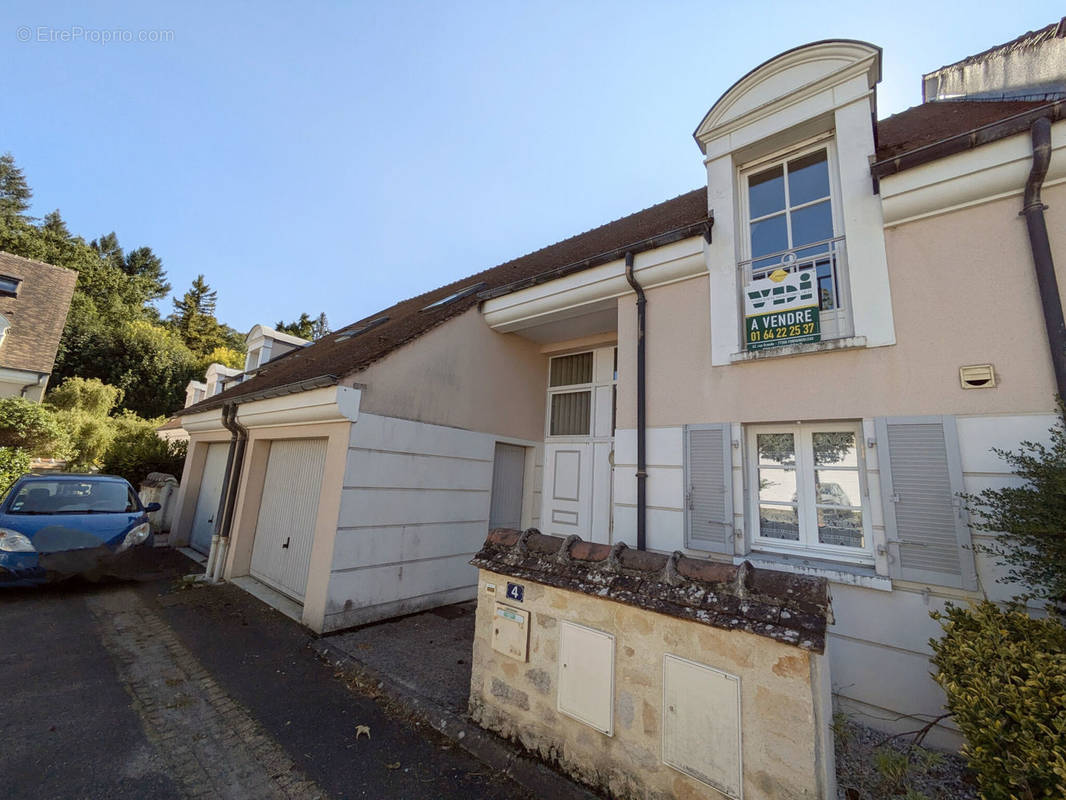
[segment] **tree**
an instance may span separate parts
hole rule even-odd
[[[205,372],[208,366],[213,363],[219,363],[230,368],[243,370],[245,365],[246,358],[244,352],[228,347],[217,347],[200,361],[201,373]]]
[[[1009,570],[1003,582],[1026,584],[1038,597],[1046,599],[1060,610],[1066,610],[1066,406],[1059,402],[1059,422],[1051,428],[1049,446],[1024,440],[1017,452],[994,448],[993,452],[1010,465],[1023,484],[999,489],[987,489],[976,495],[964,494],[963,498],[969,509],[980,515],[973,527],[996,534],[993,545],[975,545],[975,549],[995,555]]]
[[[122,268],[127,275],[143,280],[149,288],[149,299],[153,301],[165,297],[170,291],[172,287],[166,280],[166,273],[163,268],[162,261],[149,247],[143,246],[127,253]]]
[[[293,322],[287,323],[280,321],[275,326],[276,330],[313,341],[317,340],[331,333],[325,313],[320,313],[314,320],[306,313],[301,313],[300,317]]]
[[[32,192],[21,169],[17,167],[12,154],[6,153],[0,157],[0,216],[7,217],[24,216],[29,209]]]
[[[70,469],[77,471],[87,471],[96,468],[115,434],[109,415],[124,394],[120,389],[106,384],[96,378],[90,379],[75,377],[67,380],[50,392],[45,401],[52,410],[58,423],[66,431],[68,447],[65,455]]]
[[[190,289],[179,299],[174,300],[174,312],[170,318],[171,325],[189,349],[195,354],[202,357],[217,347],[227,345],[227,336],[215,316],[217,293],[206,282],[202,273],[193,282]]]
[[[160,420],[145,420],[127,411],[114,419],[115,435],[102,460],[101,467],[103,471],[124,477],[137,487],[152,472],[161,472],[181,477],[183,465],[187,450],[187,442],[168,442],[158,437],[155,430]]]
[[[0,399],[0,447],[18,448],[26,451],[33,455],[44,457],[51,456],[55,447],[62,444],[64,440],[63,430],[50,409],[20,397],[7,397]]]

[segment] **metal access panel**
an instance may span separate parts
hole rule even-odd
[[[492,637],[492,646],[494,650],[523,662],[528,661],[529,619],[529,611],[513,608],[497,601],[494,606]]]
[[[738,800],[742,798],[741,726],[740,707],[740,678],[705,665],[667,654],[663,663],[663,707],[662,760],[669,766],[715,788],[729,797]]]
[[[557,707],[559,711],[609,736],[613,736],[613,709],[615,636],[568,621],[563,621],[560,625],[558,690]]]

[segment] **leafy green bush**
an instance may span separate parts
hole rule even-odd
[[[23,449],[35,456],[46,457],[52,456],[55,449],[62,446],[66,439],[65,433],[52,412],[47,408],[21,397],[8,397],[0,399],[0,447]]]
[[[18,448],[8,447],[0,447],[0,495],[7,491],[14,482],[22,475],[29,471],[31,456],[27,451]]]
[[[187,449],[187,442],[168,442],[156,436],[155,429],[161,421],[144,420],[132,414],[125,414],[115,418],[116,433],[102,459],[101,468],[106,473],[119,475],[127,479],[137,488],[150,472],[160,472],[172,474],[180,480]]]
[[[1019,601],[1002,609],[986,600],[967,609],[950,605],[941,613],[931,613],[944,629],[943,638],[930,642],[934,652],[933,663],[939,670],[933,676],[947,694],[948,706],[966,740],[963,752],[976,776],[983,800],[1060,800],[1066,796],[1066,630],[1056,618],[1032,619]]]
[[[977,549],[994,555],[1009,568],[1005,581],[1022,584],[1040,597],[1048,600],[1062,611],[1066,611],[1066,407],[1059,403],[1060,420],[1050,431],[1050,445],[1023,441],[1018,451],[993,450],[1025,483],[996,490],[990,489],[975,495],[963,495],[968,507],[977,513],[974,528],[995,533],[996,539],[992,545],[977,544]]]

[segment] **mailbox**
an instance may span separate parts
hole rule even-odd
[[[494,650],[525,663],[528,659],[529,621],[529,611],[519,609],[497,602],[494,607],[492,634],[492,646]]]

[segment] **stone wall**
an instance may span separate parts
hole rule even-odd
[[[470,714],[480,725],[516,742],[580,780],[617,798],[649,800],[738,797],[772,800],[834,797],[830,686],[823,634],[829,609],[826,581],[684,557],[660,555],[517,531],[493,531],[473,563],[480,568],[470,703]],[[729,787],[729,781],[689,759],[687,773],[663,763],[665,711],[677,712],[664,697],[664,659],[668,655],[713,668],[737,679],[726,685],[739,685],[740,782],[727,795],[710,784]],[[559,710],[560,629],[570,622],[613,636],[614,675],[602,675],[603,682],[613,681],[613,721],[609,735]],[[528,613],[528,656],[524,661],[492,647],[499,608]],[[721,744],[737,737],[735,719],[710,732],[712,741],[696,743],[712,763]],[[521,603],[508,593],[508,583],[518,583],[524,591]],[[671,753],[676,752],[677,724],[671,724]]]

